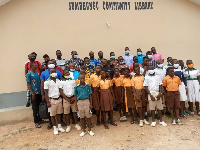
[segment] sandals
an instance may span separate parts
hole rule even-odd
[[[108,125],[106,125],[104,124],[105,129],[109,129]]]
[[[101,122],[99,121],[98,120],[96,125],[99,126],[100,126]]]
[[[116,126],[117,126],[117,124],[113,122],[114,123],[110,123],[111,125]]]
[[[49,130],[54,126],[49,124],[47,127],[48,131]]]

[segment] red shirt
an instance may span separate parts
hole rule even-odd
[[[63,76],[63,69],[60,67],[59,67],[54,68],[58,71],[60,71]]]
[[[131,65],[130,68],[130,74],[133,70],[133,65]],[[140,67],[143,65],[139,64],[139,68]]]
[[[34,61],[34,62],[37,66],[36,72],[40,74],[40,70],[42,67],[41,63],[38,61]],[[31,62],[30,61],[26,63],[25,66],[25,70],[28,70],[29,73],[31,71],[30,64]]]

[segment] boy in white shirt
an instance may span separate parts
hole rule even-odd
[[[44,84],[45,98],[47,102],[47,107],[51,109],[50,112],[51,119],[53,126],[54,130],[54,134],[57,135],[58,135],[58,131],[62,132],[66,132],[65,131],[61,126],[61,114],[63,113],[62,98],[60,96],[60,91],[62,87],[60,80],[56,79],[57,74],[55,69],[50,69],[49,68],[50,78],[45,81]],[[56,128],[56,121],[55,116],[56,116],[58,124],[58,128]]]
[[[146,76],[145,77],[143,87],[144,85],[145,89],[147,92],[148,93],[149,107],[151,111],[152,117],[152,121],[151,126],[154,127],[155,127],[156,124],[155,119],[155,112],[156,108],[157,108],[159,115],[160,119],[159,124],[166,126],[167,124],[163,121],[162,120],[162,114],[163,106],[161,98],[161,89],[162,81],[160,77],[161,76],[155,75],[155,71],[153,66],[149,66],[148,69],[148,73],[150,73]]]
[[[66,117],[66,121],[67,125],[66,132],[70,132],[71,128],[70,123],[70,107],[71,107],[73,114],[73,115],[75,122],[75,127],[77,130],[81,130],[81,128],[78,123],[77,113],[76,108],[74,92],[74,89],[76,85],[75,80],[71,78],[70,73],[68,69],[65,69],[63,73],[64,77],[62,81],[61,80],[62,87],[61,92],[60,90],[61,95],[63,98],[63,103],[64,113]]]
[[[155,67],[155,75],[159,75],[161,79],[161,82],[166,76],[166,70],[164,66],[163,65],[163,60],[157,60],[157,65],[158,65],[156,69]]]

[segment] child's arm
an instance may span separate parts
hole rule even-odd
[[[163,86],[159,85],[159,93],[157,97],[157,100],[160,100],[161,96],[162,87]]]
[[[48,94],[49,90],[48,89],[44,89],[45,93],[45,98],[46,100],[48,109],[50,106],[51,108],[51,104],[50,103]]]
[[[36,99],[35,94],[32,90],[30,84],[30,82],[27,82],[28,89],[32,95],[32,100],[35,100]]]
[[[77,95],[75,95],[75,104],[76,108],[75,106],[76,110],[77,111],[78,111],[77,100]]]
[[[41,79],[41,89],[42,101],[45,101],[45,97],[44,86],[44,79]]]
[[[93,107],[92,102],[92,94],[90,94],[89,97],[90,105],[90,109],[94,108]]]
[[[120,99],[123,104],[124,92],[124,87],[122,86],[121,85],[122,95],[121,99]]]
[[[150,96],[152,101],[155,101],[155,99],[151,94],[148,88],[148,86],[145,86],[146,93],[147,92]]]
[[[60,88],[59,91],[62,97],[70,103],[69,99],[68,99],[64,93],[62,88]]]

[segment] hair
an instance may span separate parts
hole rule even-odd
[[[151,49],[152,49],[156,47],[152,47]]]
[[[123,68],[119,71],[121,72],[125,71],[125,68]]]
[[[66,70],[67,71],[69,72],[69,69],[67,68],[63,70],[63,74]]]
[[[172,69],[174,70],[174,68],[172,67],[168,67],[167,70],[167,72]]]
[[[126,50],[128,48],[129,50],[129,47],[125,47]]]
[[[143,56],[143,62],[145,59],[149,59],[149,58],[145,56],[144,58]]]
[[[121,57],[123,58],[123,56],[119,56],[118,59]]]
[[[179,60],[179,63],[182,63],[183,61],[184,60]]]
[[[71,55],[72,54],[77,51],[71,51]]]
[[[50,61],[55,61],[55,59],[51,59]]]
[[[97,67],[101,67],[101,65],[99,64],[97,65],[95,66]]]
[[[88,59],[90,58],[86,57],[85,56],[84,61],[87,59]]]
[[[45,58],[50,57],[46,54],[42,56],[44,57],[42,58]]]
[[[114,68],[114,72],[116,70],[119,70],[119,68]]]
[[[35,52],[30,53],[33,54],[37,56],[37,53]]]
[[[101,52],[104,53],[101,51],[99,51],[98,54]]]
[[[136,56],[134,56],[133,59],[138,57]]]
[[[189,61],[193,61],[191,60],[187,60],[186,62],[188,63]]]
[[[172,57],[168,57],[167,56],[167,60],[170,58],[172,59]]]
[[[147,51],[146,54],[146,55],[153,52],[150,51]]]
[[[110,52],[110,57],[112,53],[113,53],[115,52]]]
[[[59,51],[61,52],[61,50],[57,50],[56,49],[56,53]]]
[[[95,53],[92,51],[90,51],[89,54],[91,53]]]
[[[127,69],[130,73],[130,69],[128,68],[124,68],[125,72]]]

